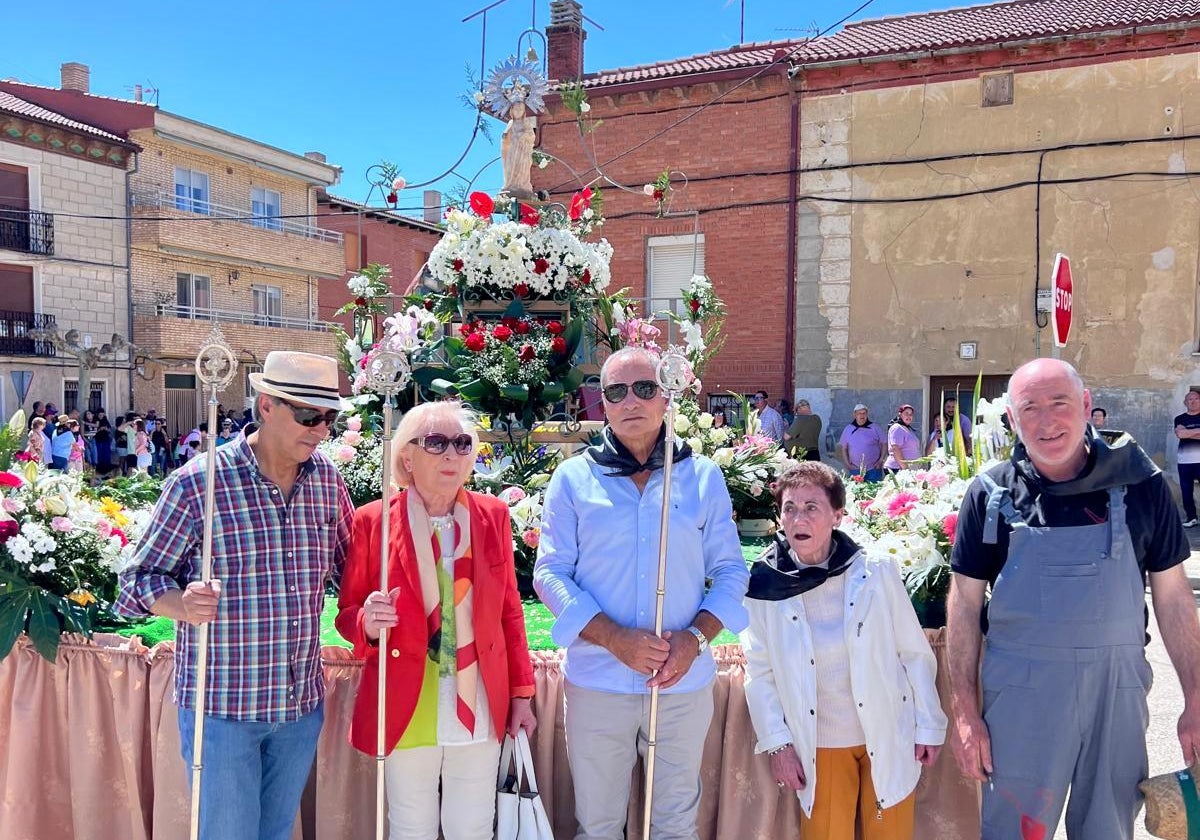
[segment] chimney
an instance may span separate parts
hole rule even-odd
[[[327,163],[327,159],[325,153],[315,151],[304,152],[304,157],[311,160],[321,163]]]
[[[134,87],[134,102],[143,102],[143,86],[137,83]]]
[[[423,217],[424,221],[434,224],[439,224],[441,221],[441,212],[442,196],[439,190],[425,190],[423,196]]]
[[[584,42],[586,38],[586,32],[583,27],[583,16],[581,4],[576,0],[552,0],[550,7],[551,21],[546,30],[547,42],[547,72],[550,79],[558,81],[569,81],[578,79],[583,75]]]
[[[62,64],[60,68],[62,89],[80,92],[85,94],[89,92],[90,71],[88,65],[76,62],[67,62]]]

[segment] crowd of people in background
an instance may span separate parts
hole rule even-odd
[[[198,423],[185,433],[170,433],[167,420],[153,408],[145,412],[131,411],[110,418],[104,408],[88,409],[81,412],[76,407],[61,413],[52,402],[35,401],[32,406],[28,424],[29,433],[25,453],[28,460],[35,461],[51,469],[67,472],[83,472],[87,470],[101,477],[126,476],[139,472],[162,477],[186,463],[206,447],[209,429],[206,422]],[[218,446],[235,440],[240,433],[253,431],[251,411],[247,410],[239,414],[218,405],[218,425],[216,442]]]

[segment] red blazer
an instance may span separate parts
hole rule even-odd
[[[473,584],[473,620],[481,677],[485,685],[496,739],[504,736],[511,697],[533,697],[534,679],[527,643],[522,606],[517,589],[508,507],[496,497],[468,491],[474,573]],[[388,631],[386,741],[389,753],[402,736],[413,716],[424,676],[427,651],[427,626],[415,551],[406,516],[407,492],[397,493],[391,500],[388,588],[400,587],[397,599],[398,625]],[[374,756],[377,750],[378,644],[367,640],[362,628],[362,606],[367,596],[379,588],[381,501],[374,501],[355,511],[352,536],[340,590],[336,627],[343,637],[353,643],[355,656],[365,658],[365,667],[355,700],[349,739],[354,748]]]

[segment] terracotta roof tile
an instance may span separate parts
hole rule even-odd
[[[748,44],[670,61],[604,71],[583,78],[585,88],[676,77],[729,69],[759,67],[770,64],[782,52],[794,51],[798,62],[813,63],[957,48],[1075,34],[1103,32],[1181,22],[1200,22],[1200,0],[1014,0],[1003,2],[915,14],[864,20],[849,24],[836,33],[808,41],[798,40]]]
[[[0,91],[0,111],[34,119],[106,140],[110,142],[128,146],[129,142],[125,139],[96,127],[69,118],[56,112],[29,102],[10,93]]]

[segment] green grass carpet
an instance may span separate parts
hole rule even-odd
[[[551,640],[551,630],[553,619],[548,609],[537,600],[527,600],[524,605],[527,639],[531,650],[551,650],[556,647]],[[174,638],[174,623],[171,619],[157,617],[152,619],[124,626],[114,631],[125,636],[139,635],[147,646],[152,646],[158,642]],[[349,647],[349,643],[334,628],[334,619],[337,613],[336,598],[328,597],[321,618],[321,641],[323,645]],[[743,538],[742,543],[742,552],[747,562],[751,561],[769,544],[769,538]],[[736,636],[724,630],[715,640],[713,644],[728,644],[737,642]]]

